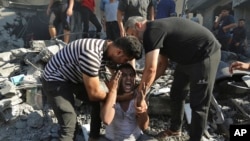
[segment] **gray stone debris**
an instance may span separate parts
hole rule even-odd
[[[41,88],[40,76],[46,63],[57,51],[63,47],[63,43],[59,40],[42,41],[40,40],[31,42],[30,48],[22,48],[10,50],[0,54],[0,126],[0,140],[9,140],[13,141],[32,140],[52,140],[50,141],[57,140],[59,128],[56,117],[51,109],[43,99]],[[227,83],[233,81],[238,77],[233,77],[227,72],[229,63],[233,61],[234,55],[225,51],[218,72],[215,86],[214,101],[211,103],[211,107],[209,115],[207,131],[204,136],[204,140],[211,141],[224,141],[228,139],[229,126],[232,124],[244,124],[249,123],[250,119],[246,115],[250,115],[250,95],[244,93],[236,96],[233,94],[228,98],[223,97],[229,87]],[[162,131],[170,126],[171,109],[169,107],[170,100],[169,93],[173,80],[173,76],[175,64],[173,63],[168,70],[165,71],[165,74],[155,81],[148,93],[147,98],[149,103],[150,127],[151,134],[154,135]],[[87,103],[77,102],[78,123],[81,128],[85,125],[89,125],[90,121],[90,108]],[[172,137],[163,139],[167,141],[183,141],[188,139],[189,123],[185,117],[182,136],[178,138]],[[136,70],[140,79],[142,74],[143,66],[143,59],[137,61]],[[78,131],[77,141],[84,140],[83,131]],[[186,111],[186,117],[191,117],[190,112]],[[249,74],[246,72],[238,72],[235,74]],[[102,128],[101,132],[105,134],[105,129]]]

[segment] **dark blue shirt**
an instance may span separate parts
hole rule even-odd
[[[156,15],[156,19],[165,18],[170,17],[170,15],[176,13],[176,5],[174,1],[175,0],[160,0],[157,5]]]
[[[224,17],[220,20],[218,32],[217,38],[221,39],[224,38],[228,38],[230,35],[230,31],[226,32],[223,31],[223,27],[229,25],[233,23],[235,23],[234,17],[231,15]]]

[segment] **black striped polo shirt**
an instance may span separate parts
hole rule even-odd
[[[97,76],[99,75],[99,71],[105,66],[105,62],[103,59],[104,48],[105,44],[105,40],[101,39],[79,39],[72,42],[67,45],[53,56],[51,59],[47,64],[44,70],[43,76],[46,81],[69,81],[75,83],[83,82],[82,81],[82,75],[83,73],[89,76]]]

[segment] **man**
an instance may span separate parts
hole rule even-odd
[[[122,101],[117,102],[117,96],[122,95],[125,93],[130,93],[135,90],[136,82],[135,83],[136,74],[135,70],[129,63],[120,65],[118,69],[118,73],[121,73],[120,80],[118,80],[117,75],[112,79],[117,81],[117,88],[110,91],[105,102],[101,105],[101,116],[102,120],[105,125],[106,132],[105,137],[98,141],[121,141],[125,140],[134,141],[144,141],[151,140],[149,141],[157,140],[142,133],[142,131],[147,129],[149,125],[149,117],[147,111],[140,113],[136,112],[136,107],[142,106],[137,101],[136,97],[145,96],[146,90],[144,86],[140,93],[134,93],[135,96],[130,100]]]
[[[233,16],[229,14],[230,10],[229,8],[224,7],[219,15],[220,16],[216,16],[216,20],[215,20],[213,29],[215,30],[218,29],[216,37],[218,39],[222,46],[221,49],[225,51],[228,51],[231,38],[230,30],[236,27],[236,24]]]
[[[245,28],[245,19],[239,19],[238,21],[238,25],[235,29],[234,27],[232,34],[233,33],[232,41],[231,41],[229,50],[233,52],[238,54],[245,55],[245,46],[246,34],[247,32]]]
[[[154,20],[154,8],[153,1],[151,0],[119,0],[119,2],[117,14],[117,19],[119,27],[120,32],[120,36],[122,37],[126,36],[126,32],[124,29],[124,24],[122,23],[125,23],[129,17],[134,16],[141,16],[150,20]],[[134,68],[135,68],[136,64],[136,62],[137,61],[133,60],[129,63],[131,63]]]
[[[117,18],[120,30],[121,37],[126,36],[126,32],[123,27],[123,22],[126,22],[129,17],[134,16],[141,16],[145,18],[149,18],[147,19],[152,20],[154,19],[154,8],[152,0],[119,0],[119,2],[117,14]]]
[[[110,61],[117,64],[122,64],[134,58],[140,58],[142,49],[141,48],[141,43],[134,37],[129,36],[127,37],[120,38],[113,42],[100,39],[80,39],[72,42],[66,46],[55,55],[51,59],[46,66],[43,75],[42,82],[44,91],[49,103],[52,107],[54,111],[59,123],[61,127],[60,134],[60,140],[64,141],[68,141],[73,140],[76,124],[76,114],[74,108],[74,95],[79,99],[83,100],[98,101],[104,101],[107,97],[106,92],[100,86],[99,77],[99,73],[100,69],[104,67],[106,62]]]
[[[60,23],[62,23],[62,26],[64,34],[64,42],[67,43],[70,41],[70,23],[71,17],[73,13],[74,0],[50,0],[50,2],[47,9],[47,14],[50,15],[49,24],[49,32],[52,39],[56,38],[57,34],[57,29]]]
[[[212,92],[216,74],[220,59],[221,52],[220,51],[220,44],[211,32],[206,28],[199,24],[186,19],[174,17],[165,18],[152,21],[148,21],[142,17],[136,16],[128,19],[125,25],[126,30],[128,35],[133,35],[137,37],[142,41],[145,52],[145,66],[138,91],[141,91],[143,83],[146,83],[147,90],[150,87],[154,80],[160,77],[159,76],[163,75],[168,65],[168,59],[177,63],[177,64],[174,74],[174,80],[172,85],[170,94],[171,102],[171,114],[172,116],[170,129],[162,132],[156,137],[163,138],[173,135],[179,136],[181,133],[182,123],[184,114],[185,94],[186,87],[189,86],[190,92],[190,103],[192,111],[192,118],[190,132],[190,141],[200,141],[205,130]]]

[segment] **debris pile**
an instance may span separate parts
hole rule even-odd
[[[59,40],[35,40],[30,43],[30,48],[23,48],[13,49],[0,53],[0,126],[0,140],[13,140],[17,141],[40,140],[44,141],[51,140],[57,140],[59,128],[56,117],[51,109],[44,99],[41,88],[40,76],[45,65],[52,56],[66,44]],[[229,126],[232,124],[250,124],[250,97],[248,88],[239,86],[239,76],[243,76],[247,74],[246,72],[236,73],[235,76],[225,73],[228,68],[228,63],[222,60],[218,72],[215,88],[214,96],[212,99],[209,115],[207,131],[204,135],[204,140],[213,141],[211,140],[222,141],[229,140]],[[170,122],[169,93],[173,79],[174,67],[174,63],[169,69],[165,71],[165,75],[156,80],[150,90],[147,97],[149,103],[149,107],[151,134],[153,135],[162,131],[170,126]],[[91,108],[86,104],[79,102],[77,104],[78,122],[81,130],[78,133],[77,140],[86,140],[89,129],[90,115]],[[165,140],[187,140],[191,114],[191,110],[188,101],[185,107],[185,116],[183,129],[182,130],[184,135],[179,138],[168,138]],[[140,78],[142,73],[143,61],[141,60],[137,62],[137,71]],[[236,56],[232,55],[224,55],[225,59],[229,62],[233,60]],[[105,133],[104,127],[100,132]]]

